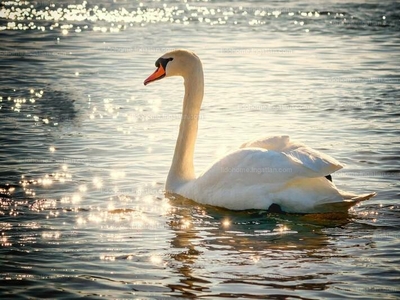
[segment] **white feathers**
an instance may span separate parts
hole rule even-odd
[[[289,136],[274,136],[276,137],[271,137],[259,139],[245,143],[240,147],[243,148],[256,147],[285,153],[286,154],[306,167],[316,172],[320,176],[326,176],[342,168],[344,166],[335,159],[329,156],[311,148],[301,143],[290,141]]]
[[[339,162],[330,157],[299,143],[290,143],[288,136],[283,137],[274,137],[243,144],[241,149],[234,151],[217,161],[208,169],[196,179],[183,184],[175,193],[204,204],[219,206],[234,210],[259,209],[267,210],[273,203],[280,205],[281,209],[286,212],[305,213],[344,211],[358,202],[371,197],[375,194],[367,194],[360,198],[353,194],[343,192],[337,189],[335,185],[323,176],[330,174],[329,170],[337,170],[342,167]],[[266,147],[272,148],[276,150],[267,150]],[[255,147],[262,144],[263,148]],[[338,206],[337,203],[344,203]],[[271,143],[276,140],[276,144]]]

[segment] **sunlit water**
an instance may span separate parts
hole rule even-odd
[[[399,296],[400,262],[400,172],[399,77],[400,61],[400,5],[388,1],[330,2],[326,1],[244,2],[220,1],[96,1],[92,3],[65,1],[0,1],[0,141],[0,294],[1,298],[61,298],[158,299],[182,297],[225,298],[329,298],[333,297],[392,298]],[[287,134],[335,157],[347,166],[333,177],[338,187],[358,193],[375,191],[379,196],[353,209],[348,216],[270,214],[262,211],[236,212],[201,206],[186,200],[165,197],[163,187],[170,164],[179,124],[183,88],[181,78],[171,78],[143,87],[143,80],[154,71],[154,61],[165,52],[175,48],[190,48],[203,59],[206,85],[196,152],[196,168],[199,172],[220,155],[249,139],[265,135]]]

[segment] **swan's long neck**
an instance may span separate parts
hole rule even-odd
[[[192,71],[187,74],[184,78],[185,93],[183,103],[183,108],[181,122],[172,163],[168,176],[166,184],[166,190],[170,192],[176,192],[177,188],[191,180],[195,179],[194,165],[193,160],[194,157],[195,143],[197,136],[199,115],[204,92],[204,79],[202,67],[200,61],[198,64],[194,65]]]

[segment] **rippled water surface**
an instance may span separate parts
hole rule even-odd
[[[36,298],[141,299],[192,298],[291,298],[314,299],[328,298],[393,299],[400,296],[400,162],[400,88],[400,4],[390,1],[275,1],[271,2],[205,1],[63,1],[1,1],[0,14],[0,280],[0,298]],[[250,139],[265,135],[287,134],[333,156],[347,165],[333,177],[339,188],[359,193],[375,191],[378,196],[351,210],[348,216],[274,214],[261,211],[235,212],[198,205],[187,200],[164,196],[163,188],[170,164],[179,125],[183,92],[182,79],[170,78],[144,88],[143,80],[154,71],[154,61],[165,52],[177,48],[187,48],[196,52],[203,60],[206,86],[195,156],[198,173],[218,156]]]

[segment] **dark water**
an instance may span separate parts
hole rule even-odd
[[[96,299],[233,298],[318,299],[325,298],[394,299],[400,296],[400,170],[400,88],[400,6],[397,2],[375,1],[279,1],[269,2],[207,1],[108,1],[86,2],[62,1],[1,1],[0,16],[0,260],[0,298],[83,298]],[[347,165],[333,177],[338,188],[359,193],[375,191],[379,196],[353,209],[348,215],[278,215],[260,211],[236,212],[201,206],[184,200],[165,197],[163,187],[170,164],[178,128],[183,88],[178,78],[144,88],[142,82],[154,69],[154,61],[167,50],[188,47],[202,58],[205,70],[206,88],[196,152],[196,168],[199,172],[221,154],[252,138],[265,135],[287,134],[333,156]]]

